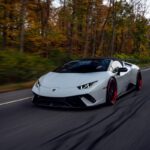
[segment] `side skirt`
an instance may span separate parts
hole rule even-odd
[[[127,94],[131,93],[132,92],[136,89],[136,86],[132,84],[129,84],[129,85],[126,91],[122,93],[119,95],[118,94],[118,98],[122,98],[121,97],[126,95]]]

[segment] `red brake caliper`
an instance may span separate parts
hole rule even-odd
[[[139,82],[138,85],[139,85],[139,89],[143,88],[142,87],[142,79],[139,79],[138,82]]]
[[[112,103],[115,104],[116,103],[117,95],[117,90],[115,90],[114,93],[112,100]]]
[[[116,103],[117,95],[117,88],[115,86],[115,90],[113,95],[112,102],[114,105]]]

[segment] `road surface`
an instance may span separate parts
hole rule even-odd
[[[144,85],[143,89],[139,92],[135,91],[126,95],[119,100],[116,105],[112,106],[101,106],[95,109],[85,110],[74,110],[56,109],[36,107],[31,103],[31,99],[32,95],[31,90],[24,90],[0,94],[0,150],[111,150],[150,150],[150,68],[142,72],[143,75]]]

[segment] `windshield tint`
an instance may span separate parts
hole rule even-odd
[[[68,63],[67,63],[60,67],[55,70],[54,71],[54,72],[65,73],[83,73],[94,72],[107,71],[108,67],[110,63],[110,60],[104,59],[97,59],[95,60],[82,60],[72,61]]]

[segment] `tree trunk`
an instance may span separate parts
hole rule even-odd
[[[25,29],[25,22],[26,8],[27,0],[21,0],[21,8],[20,15],[21,13],[20,18],[20,22],[21,26],[20,31],[20,52],[24,52],[24,43]]]
[[[7,27],[5,23],[3,23],[2,28],[2,48],[5,49],[7,45]],[[4,10],[3,20],[6,20],[8,15],[8,13],[5,7]],[[7,2],[9,1],[5,0],[4,3],[6,5],[9,3]]]
[[[4,24],[3,26],[2,37],[3,37],[2,42],[2,48],[5,49],[7,44],[7,28]]]
[[[46,3],[46,12],[45,25],[45,33],[46,37],[47,37],[49,25],[49,21],[48,23],[50,15],[50,10],[51,0],[47,0]]]
[[[74,28],[75,15],[76,11],[76,4],[75,0],[73,0],[73,6],[72,10],[71,19],[69,23],[68,24],[68,28],[67,32],[68,38],[68,46],[67,50],[68,48],[67,53],[69,59],[70,59],[73,49],[73,39],[74,33],[73,35],[74,30],[73,32]]]
[[[113,14],[112,19],[112,34],[111,47],[111,53],[110,51],[111,58],[113,56],[114,52],[114,48],[115,36],[115,32],[116,22],[116,18],[115,5],[115,0],[112,0],[112,8],[113,6],[112,10],[113,8],[112,16]]]
[[[109,5],[109,9],[105,20],[103,24],[100,32],[100,34],[99,38],[100,36],[99,40],[100,38],[98,46],[98,50],[101,50],[103,44],[105,32],[105,27],[107,24],[108,23],[111,10],[111,5]]]
[[[86,26],[85,39],[85,44],[84,48],[83,57],[87,57],[89,45],[90,31],[90,20],[91,8],[91,4],[89,0],[89,2],[87,11],[86,20]]]

